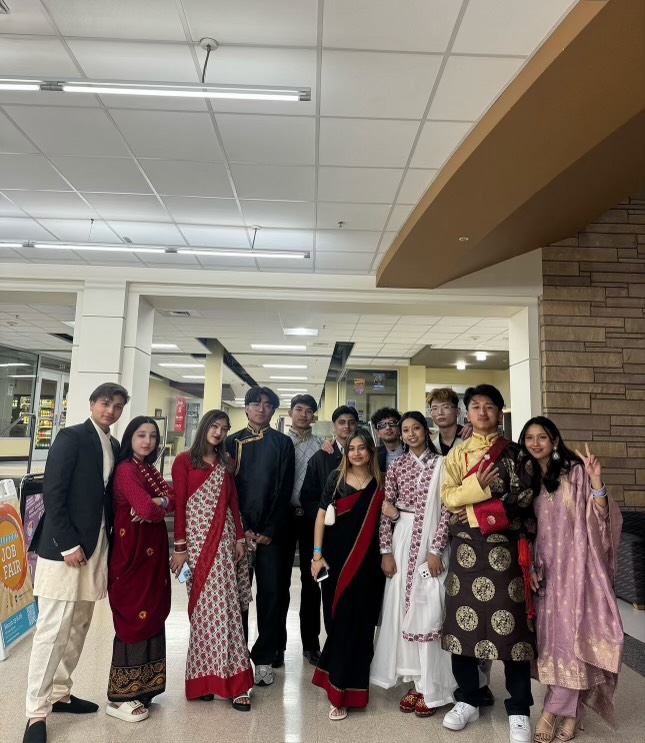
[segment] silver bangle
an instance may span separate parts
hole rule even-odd
[[[606,488],[603,484],[602,489],[598,490],[591,489],[592,496],[595,498],[602,498],[606,497],[607,493]]]

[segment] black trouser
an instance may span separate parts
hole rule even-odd
[[[511,697],[504,702],[508,715],[530,715],[530,707],[534,704],[531,692],[530,661],[510,661],[504,661],[506,688]],[[459,688],[456,696],[459,700],[476,707],[480,706],[480,694],[478,666],[480,662],[477,658],[452,654],[452,671]]]
[[[311,558],[313,553],[314,521],[306,517],[301,509],[290,507],[289,520],[283,544],[284,548],[283,583],[281,608],[280,639],[278,650],[285,651],[287,641],[286,621],[290,600],[290,588],[296,545],[299,545],[301,590],[299,615],[300,623],[300,633],[303,650],[319,650],[320,618],[320,607],[321,601],[319,584],[311,576]]]
[[[268,545],[257,544],[254,569],[250,571],[250,580],[255,574],[256,584],[256,609],[258,636],[250,654],[254,665],[270,665],[274,659],[278,648],[280,637],[281,602],[283,553],[284,545],[273,542]],[[248,611],[242,614],[244,634],[248,643]]]

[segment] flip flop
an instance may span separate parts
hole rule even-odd
[[[251,700],[249,694],[242,694],[232,699],[232,707],[238,711],[247,712],[251,710]],[[241,702],[242,699],[247,699],[249,700],[248,704]]]
[[[339,721],[344,719],[348,716],[347,708],[331,706],[329,714],[329,719],[333,721]]]
[[[137,701],[127,701],[119,704],[118,708],[109,703],[108,704],[106,710],[107,715],[120,719],[124,721],[134,723],[142,721],[148,718],[149,714],[149,710],[145,708],[141,702]],[[135,710],[139,709],[143,709],[143,712],[135,714]]]

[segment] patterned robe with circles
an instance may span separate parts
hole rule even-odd
[[[446,614],[443,629],[442,647],[452,653],[481,659],[532,660],[535,656],[535,634],[527,619],[522,572],[518,559],[518,537],[525,536],[534,537],[536,525],[532,504],[533,495],[531,475],[518,462],[519,447],[512,443],[498,460],[499,477],[492,484],[491,493],[494,498],[502,498],[511,524],[509,530],[484,536],[479,529],[460,522],[454,514],[450,517],[450,554],[449,571],[445,582],[446,594]],[[458,482],[486,452],[481,438],[467,441],[449,455],[450,465],[444,474],[444,488]]]

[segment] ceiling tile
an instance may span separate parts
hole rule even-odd
[[[445,162],[473,126],[469,123],[427,121],[424,125],[410,165],[415,168],[441,168]]]
[[[302,250],[309,251],[313,249],[313,231],[296,229],[287,230],[273,229],[262,229],[257,232],[255,240],[255,249],[294,250]],[[250,239],[253,240],[253,230],[249,229],[248,231]]]
[[[104,219],[135,220],[168,221],[168,216],[156,196],[124,194],[84,193],[83,195],[92,206]]]
[[[417,121],[359,120],[329,118],[320,120],[320,139],[319,156],[321,165],[371,166],[401,168],[406,164],[414,138],[418,129]]]
[[[37,148],[29,142],[27,138],[21,134],[16,125],[3,116],[0,116],[0,151],[4,153],[15,153],[19,154],[26,153],[33,153],[37,152]]]
[[[226,269],[237,268],[254,271],[256,268],[255,261],[252,256],[246,257],[226,257],[204,256],[197,257],[200,265],[207,269]]]
[[[212,34],[215,28],[218,41],[224,44],[233,43],[256,45],[268,44],[275,45],[315,46],[317,25],[317,0],[272,0],[269,4],[264,0],[220,0],[215,4],[210,0],[182,0],[190,26],[192,37],[196,39]]]
[[[68,39],[68,45],[89,79],[183,82],[199,83],[197,71],[188,45],[183,45],[156,43],[141,43],[115,40],[103,41],[80,39]],[[124,96],[107,95],[103,97],[106,105],[118,105],[117,101]]]
[[[296,228],[311,229],[314,225],[314,214],[313,203],[305,202],[263,201],[242,201],[241,204],[246,223],[248,226],[258,225],[262,227]]]
[[[203,226],[199,225],[177,224],[179,228],[190,245],[195,246],[226,248],[249,248],[250,244],[247,235],[246,229],[243,228]]]
[[[442,56],[369,52],[323,51],[321,90],[321,116],[357,116],[379,118],[405,118],[418,119],[422,117],[441,62]]]
[[[150,187],[137,166],[130,158],[89,158],[52,156],[51,161],[72,184],[78,191],[90,191],[116,193],[133,193],[146,194],[151,192]]]
[[[27,215],[16,205],[11,202],[8,198],[1,194],[0,195],[0,217],[4,218],[7,217],[14,217],[23,218]]]
[[[71,107],[63,108],[32,106],[4,106],[7,112],[16,123],[35,143],[45,154],[95,155],[111,155],[124,156],[128,154],[120,135],[103,111]]]
[[[318,199],[324,201],[391,204],[402,176],[402,169],[364,168],[346,168],[320,167],[318,175]]]
[[[179,232],[175,226],[171,224],[167,224],[150,222],[129,222],[111,221],[110,225],[115,232],[123,237],[128,237],[136,244],[169,245],[184,245],[185,243]],[[144,260],[147,262],[150,257],[146,254]]]
[[[0,221],[0,239],[7,240],[51,240],[53,236],[33,220],[26,218],[15,218],[3,217]]]
[[[460,26],[452,50],[458,53],[483,54],[505,54],[530,55],[539,44],[562,19],[565,14],[576,4],[577,0],[543,0],[537,3],[519,3],[514,0],[470,0]]]
[[[404,0],[394,3],[389,0],[354,0],[350,3],[345,0],[326,0],[324,7],[323,42],[325,47],[433,52],[443,52],[446,48],[462,3],[458,0]]]
[[[158,193],[162,194],[194,196],[207,196],[225,198],[232,198],[233,194],[226,168],[222,163],[151,160],[141,159],[140,163]]]
[[[11,3],[11,12],[2,18],[2,32],[8,34],[42,34],[51,35],[55,30],[48,18],[40,0],[20,0],[20,3]]]
[[[201,268],[200,263],[195,256],[182,254],[142,254],[140,257],[146,266],[155,267],[179,268],[183,269],[188,268],[193,268],[197,269]]]
[[[75,219],[92,218],[97,216],[93,210],[85,204],[79,196],[72,192],[32,191],[14,191],[6,192],[13,201],[32,217]]]
[[[39,219],[40,224],[54,234],[56,238],[62,241],[83,242],[101,242],[112,243],[116,241],[117,237],[112,231],[104,222],[97,220],[92,224],[86,219],[78,220],[50,219]]]
[[[241,226],[243,222],[236,202],[232,199],[178,197],[174,196],[164,196],[163,200],[176,222],[196,224]]]
[[[112,3],[107,4],[102,0],[47,0],[46,5],[62,34],[66,36],[80,36],[122,38],[181,40],[185,38],[174,0],[139,0],[135,3],[127,2],[118,3],[118,13]]]
[[[111,114],[123,135],[137,157],[203,161],[220,161],[224,159],[221,149],[217,140],[210,115],[190,112],[144,111],[122,111],[112,110]]]
[[[337,227],[339,222],[343,223],[342,229],[353,230],[383,230],[390,208],[389,204],[384,205],[380,204],[326,203],[319,202],[317,210],[317,228],[322,229],[333,229]]]
[[[354,231],[350,230],[337,229],[335,230],[318,230],[316,233],[316,248],[317,252],[345,252],[349,253],[360,252],[374,253],[378,245],[381,233],[377,232]]]
[[[428,119],[444,119],[473,121],[479,119],[482,115],[499,96],[507,85],[515,76],[525,60],[514,58],[472,57],[451,56],[448,60],[428,115]]]
[[[435,169],[420,170],[414,169],[409,169],[406,174],[398,196],[398,202],[402,204],[412,204],[416,205],[424,194],[436,176],[439,171]]]
[[[231,170],[237,194],[242,199],[265,199],[269,198],[285,200],[314,201],[315,171],[314,167],[297,166],[232,164]]]
[[[249,116],[226,114],[218,114],[216,118],[227,157],[232,162],[289,164],[315,164],[315,119],[283,116]]]
[[[387,224],[387,229],[399,231],[411,213],[414,207],[411,205],[404,205],[398,204],[393,207],[393,209]]]
[[[27,76],[36,77],[43,75],[50,77],[78,77],[79,73],[61,41],[56,38],[11,38],[5,37],[0,39],[0,69],[3,77]],[[3,15],[1,25],[7,16]],[[2,24],[0,30],[4,31]]]
[[[24,154],[20,155],[0,155],[0,168],[1,178],[0,182],[3,189],[47,189],[69,191],[70,187],[56,172],[46,158],[40,155]]]
[[[323,252],[316,255],[316,272],[327,272],[342,273],[346,271],[355,271],[368,272],[373,256],[367,253],[345,253]]]

